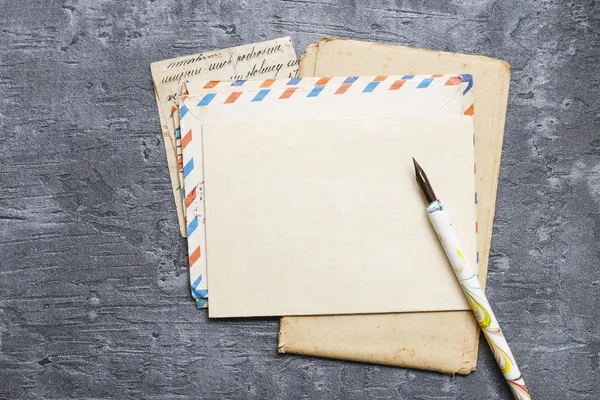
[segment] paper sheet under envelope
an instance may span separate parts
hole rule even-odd
[[[192,293],[199,307],[205,306],[207,297],[207,279],[206,272],[202,158],[201,144],[196,139],[194,147],[189,145],[193,139],[201,137],[202,123],[231,121],[284,120],[304,119],[306,115],[317,118],[380,117],[446,115],[461,115],[472,110],[471,88],[473,83],[469,75],[459,76],[450,74],[437,76],[399,76],[312,78],[306,79],[222,82],[215,83],[198,95],[183,97],[180,107],[182,139],[188,225],[188,242],[190,265],[190,278]]]

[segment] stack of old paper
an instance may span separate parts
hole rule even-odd
[[[176,129],[178,97],[181,93],[182,84],[187,80],[206,79],[226,80],[231,79],[255,79],[281,77],[296,77],[298,70],[298,62],[290,37],[207,52],[160,61],[151,64],[151,69],[154,85],[172,187],[182,236],[186,237],[186,227],[184,213],[184,206],[182,198],[180,175],[182,169],[179,131]]]
[[[413,178],[411,156],[432,167],[430,173],[452,214],[470,259],[480,262],[480,276],[485,277],[494,200],[506,100],[508,72],[503,63],[489,59],[349,41],[325,40],[309,47],[300,65],[301,78],[296,77],[297,62],[289,38],[153,63],[152,70],[176,203],[183,235],[188,235],[191,292],[199,307],[209,306],[210,317],[282,316],[279,351],[465,373],[474,369],[478,337],[466,302],[429,225]],[[472,148],[477,136],[476,156]],[[477,195],[473,172],[477,174]]]

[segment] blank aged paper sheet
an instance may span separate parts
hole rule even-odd
[[[466,310],[468,306],[436,236],[432,233],[421,195],[415,183],[411,156],[416,158],[430,171],[430,178],[455,219],[454,224],[471,259],[475,256],[476,248],[473,161],[474,157],[472,116],[450,117],[279,121],[205,124],[203,133],[207,252],[210,298],[210,317],[370,313],[413,311]]]

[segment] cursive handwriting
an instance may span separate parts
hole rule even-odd
[[[219,53],[211,53],[207,55],[203,54],[205,53],[201,53],[196,56],[184,60],[176,61],[172,62],[167,65],[166,69],[176,68],[181,67],[198,62],[208,59],[213,58],[219,55]]]
[[[280,71],[284,66],[284,64],[280,63],[269,65],[267,64],[267,60],[263,60],[259,68],[257,64],[254,64],[251,70],[247,73],[247,78],[251,78],[257,75],[271,74],[275,77],[277,77]]]
[[[273,54],[273,53],[283,51],[281,44],[277,44],[277,45],[269,47],[265,49],[255,51],[256,46],[253,46],[251,50],[246,54],[238,55],[236,61],[238,62],[242,61],[246,61],[263,56]]]

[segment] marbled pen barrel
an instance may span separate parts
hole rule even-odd
[[[465,256],[448,214],[440,201],[436,200],[427,206],[428,215],[467,299],[488,342],[496,360],[516,399],[531,399],[530,395],[525,385],[517,364],[487,299],[473,267]]]

